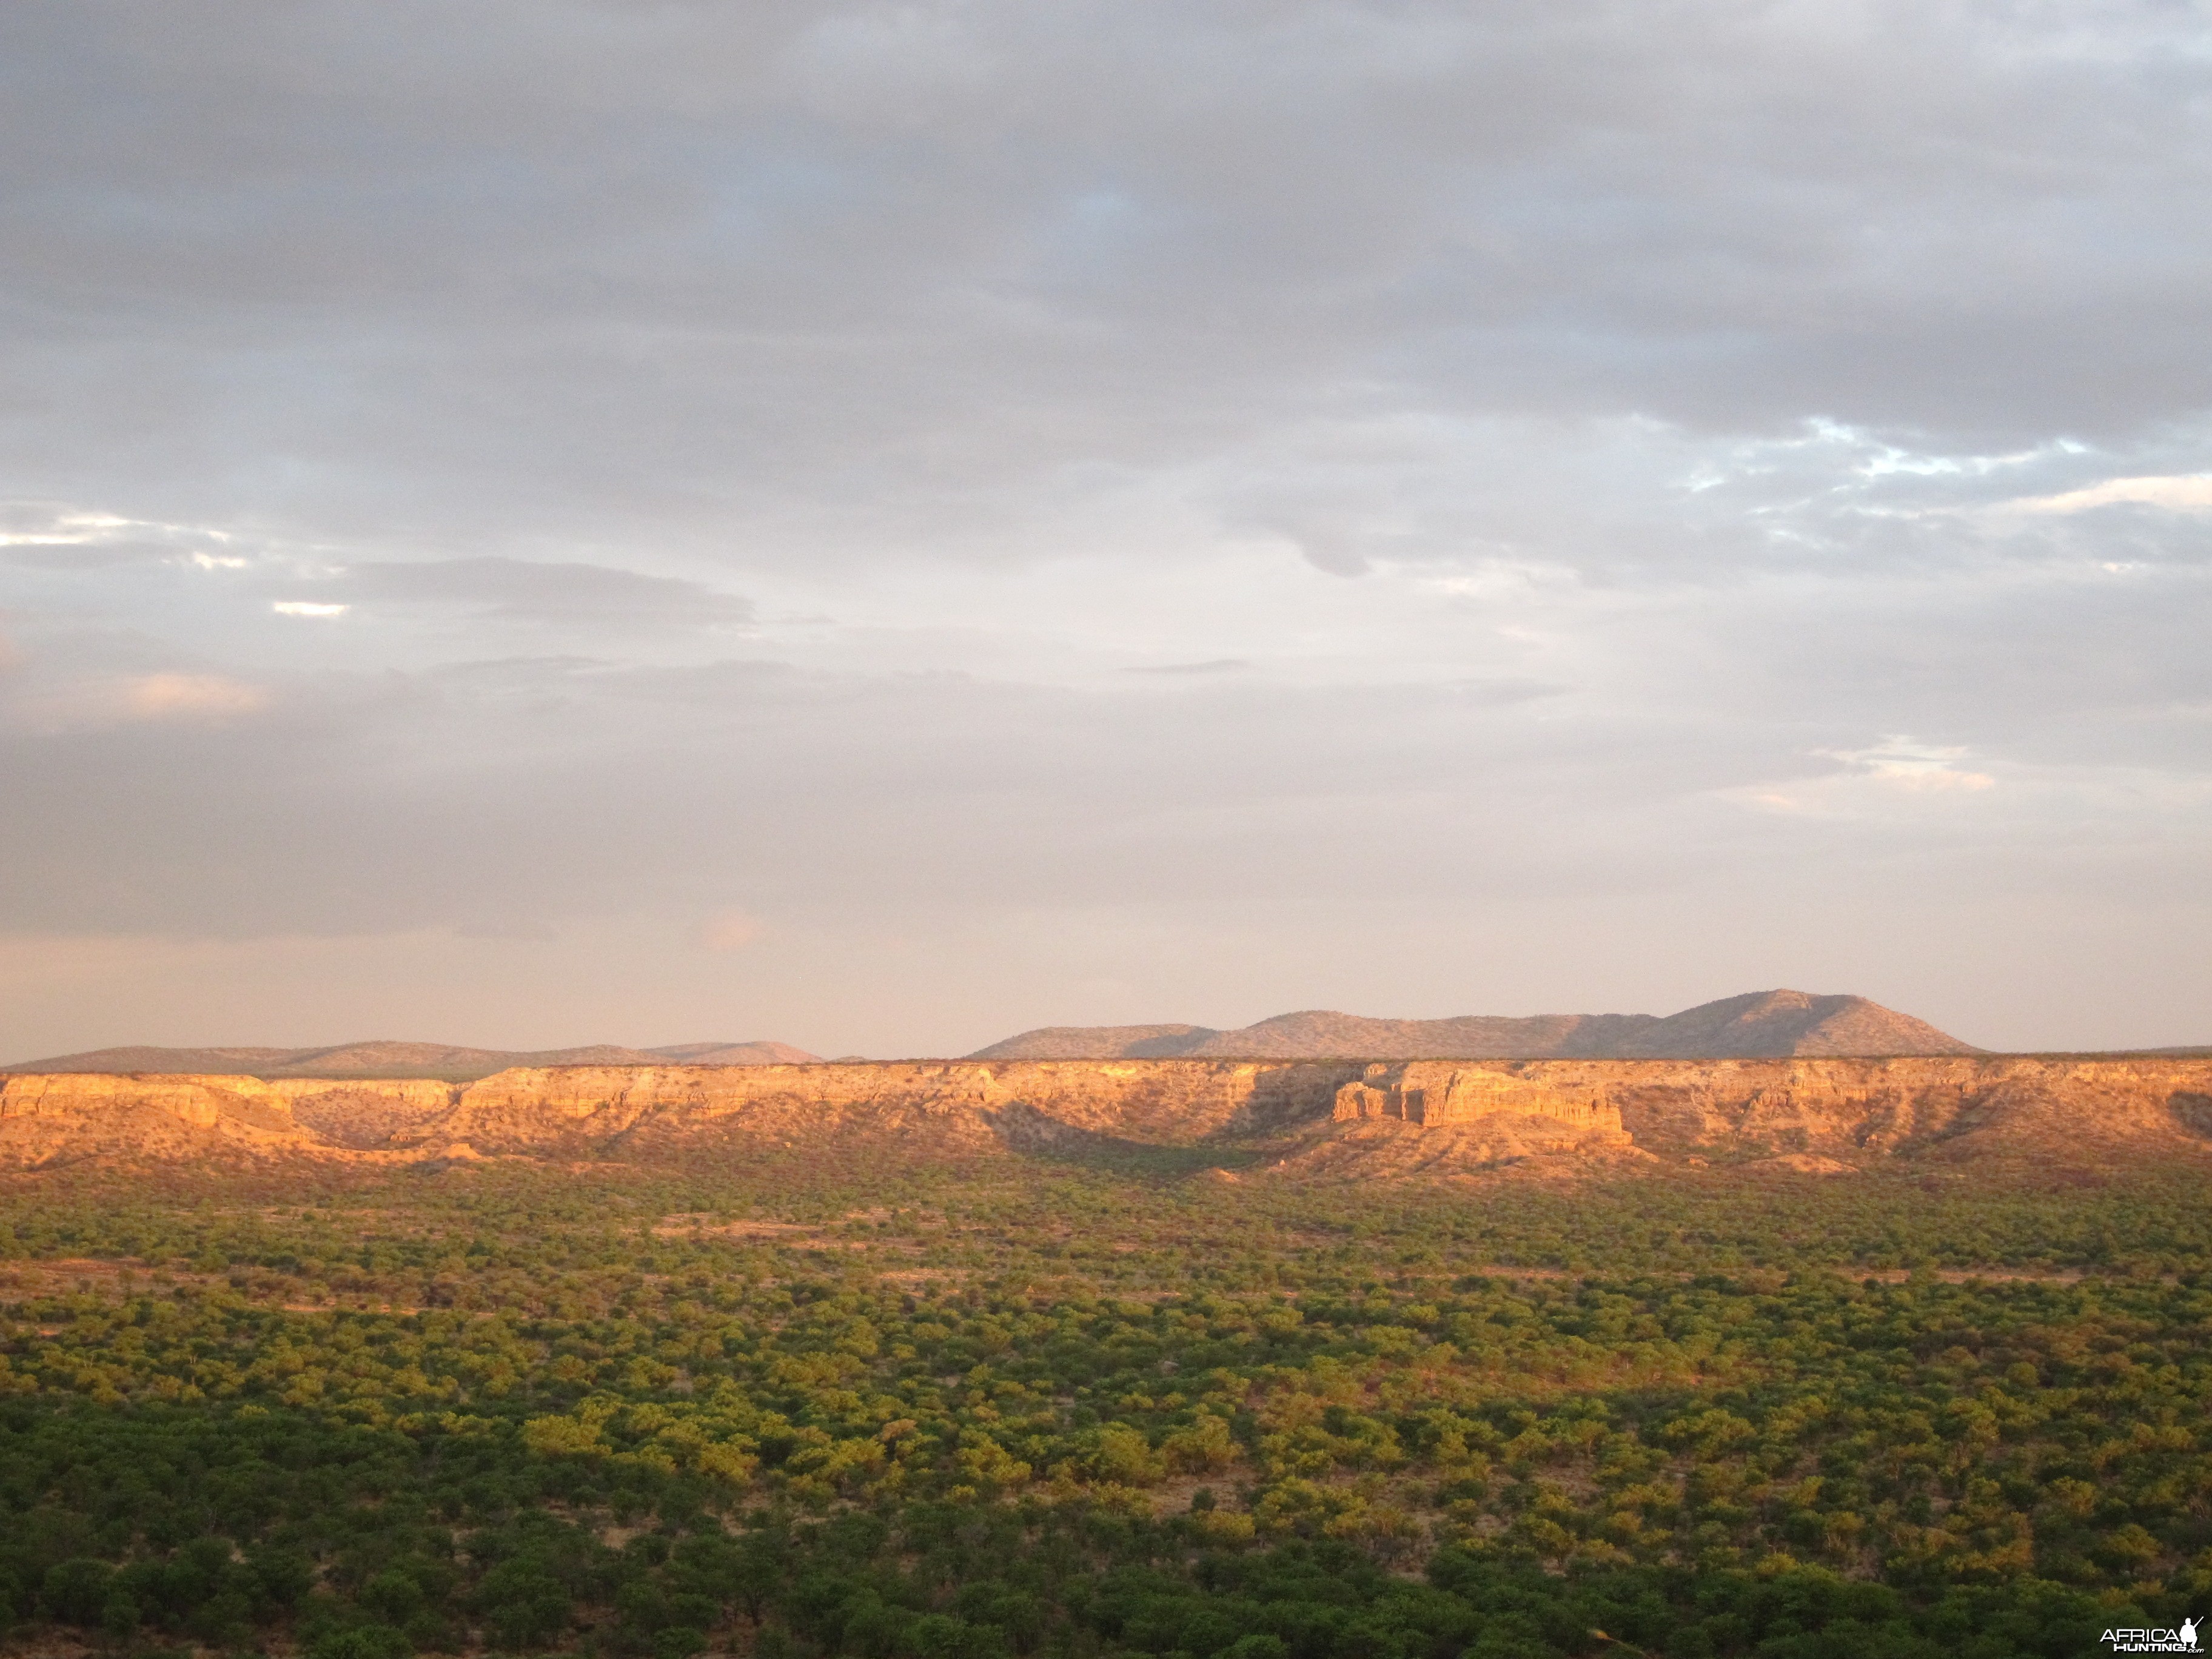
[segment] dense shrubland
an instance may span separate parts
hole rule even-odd
[[[2178,1181],[2045,1192],[1899,1180],[1317,1192],[1143,1168],[862,1173],[796,1166],[714,1178],[498,1165],[312,1186],[298,1176],[31,1177],[0,1199],[0,1613],[22,1642],[81,1641],[118,1650],[301,1649],[313,1659],[556,1649],[659,1659],[734,1650],[772,1659],[972,1659],[1133,1653],[1198,1659],[1455,1659],[1462,1653],[2080,1654],[2108,1626],[2212,1612],[2212,1212]]]

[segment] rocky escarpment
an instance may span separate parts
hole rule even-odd
[[[1586,1078],[1550,1079],[1522,1068],[1435,1062],[1372,1063],[1336,1091],[1329,1127],[1309,1133],[1273,1167],[1283,1174],[1366,1178],[1456,1174],[1504,1168],[1589,1169],[1621,1166],[1648,1156],[1637,1150],[1603,1080]]]
[[[183,1159],[215,1155],[256,1157],[366,1152],[391,1147],[395,1138],[451,1114],[457,1090],[428,1079],[383,1080],[264,1079],[243,1076],[135,1076],[105,1073],[19,1074],[0,1079],[0,1167],[27,1167],[94,1158]]]
[[[1359,1080],[1342,1085],[1336,1094],[1332,1118],[1340,1121],[1383,1118],[1424,1126],[1464,1125],[1497,1116],[1535,1116],[1587,1132],[1617,1135],[1625,1133],[1620,1114],[1601,1081],[1589,1079],[1556,1079],[1492,1067],[1454,1066],[1438,1062],[1394,1066],[1380,1061],[1366,1066]]]
[[[1285,1161],[1285,1169],[1381,1175],[1437,1171],[1441,1162],[1662,1168],[1750,1164],[1842,1174],[1900,1163],[1936,1167],[2083,1168],[2154,1161],[2212,1162],[2212,1063],[2201,1060],[2006,1057],[1921,1057],[1878,1060],[1567,1060],[1369,1066],[1359,1082],[1340,1090],[1330,1131],[1315,1133]]]
[[[1337,1086],[1361,1072],[1358,1064],[1272,1066],[1246,1062],[869,1062],[796,1065],[521,1067],[464,1085],[428,1080],[316,1080],[224,1076],[13,1075],[0,1080],[0,1168],[93,1156],[178,1158],[198,1154],[368,1156],[388,1159],[453,1155],[669,1157],[746,1146],[790,1146],[853,1139],[941,1153],[996,1152],[1103,1137],[1149,1144],[1186,1144],[1267,1134],[1328,1117]]]
[[[1013,1062],[913,1061],[748,1067],[586,1067],[511,1070],[459,1091],[453,1113],[422,1133],[504,1152],[620,1143],[630,1150],[671,1150],[703,1140],[753,1139],[792,1145],[826,1138],[868,1137],[973,1149],[1010,1139],[1041,1145],[1058,1130],[1156,1144],[1183,1144],[1267,1132],[1327,1116],[1338,1085],[1359,1073],[1357,1065],[1271,1066],[1249,1062]]]
[[[516,1068],[471,1084],[202,1076],[15,1075],[0,1081],[0,1168],[40,1168],[77,1160],[314,1159],[395,1163],[461,1156],[738,1161],[773,1148],[864,1146],[887,1158],[965,1160],[1137,1144],[1262,1152],[1282,1177],[1385,1178],[1516,1169],[1596,1171],[1743,1164],[1848,1171],[1889,1165],[2063,1167],[2148,1160],[2212,1164],[2212,1058],[2069,1059],[1960,1056],[1886,1060],[1589,1060],[1365,1062],[1170,1060]]]
[[[2016,1057],[1999,1060],[1929,1057],[1887,1060],[1724,1061],[1694,1069],[1655,1063],[1583,1068],[1587,1075],[1601,1075],[1638,1145],[1664,1156],[1759,1149],[1837,1157],[1858,1164],[1893,1156],[1955,1163],[1981,1158],[2048,1158],[2067,1164],[2130,1155],[2193,1157],[2207,1152],[2205,1103],[2212,1098],[2212,1061]]]

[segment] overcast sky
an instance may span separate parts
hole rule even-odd
[[[955,1054],[1036,1024],[1249,1020],[1303,1006],[1397,1016],[1672,1010],[1753,988],[1860,992],[1994,1048],[2212,1042],[2212,10],[2200,3],[1235,3],[106,4],[36,0],[0,11],[0,1060],[122,1042],[318,1043],[385,1036],[507,1046],[776,1037],[828,1054]]]

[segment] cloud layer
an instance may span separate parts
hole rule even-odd
[[[1299,1005],[1407,1015],[1668,1008],[1760,984],[1863,991],[1996,1046],[2205,1042],[2212,826],[2212,379],[2211,34],[2188,8],[2110,6],[1202,4],[240,6],[20,9],[0,33],[0,1047],[27,1054],[120,1040],[307,1042],[398,1034],[520,1045],[775,1036],[826,1052],[957,1052],[1029,1024],[1180,1018],[1228,1026]]]

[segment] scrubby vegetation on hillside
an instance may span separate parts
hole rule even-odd
[[[793,1165],[713,1176],[495,1164],[383,1176],[46,1174],[0,1191],[0,1611],[19,1644],[83,1643],[117,1652],[301,1650],[313,1659],[555,1650],[657,1659],[718,1651],[781,1658],[1456,1659],[1462,1654],[2078,1655],[2106,1628],[2212,1611],[2212,1209],[2178,1179],[2045,1191],[1874,1178],[1322,1194],[1191,1176],[1159,1165],[866,1172]]]

